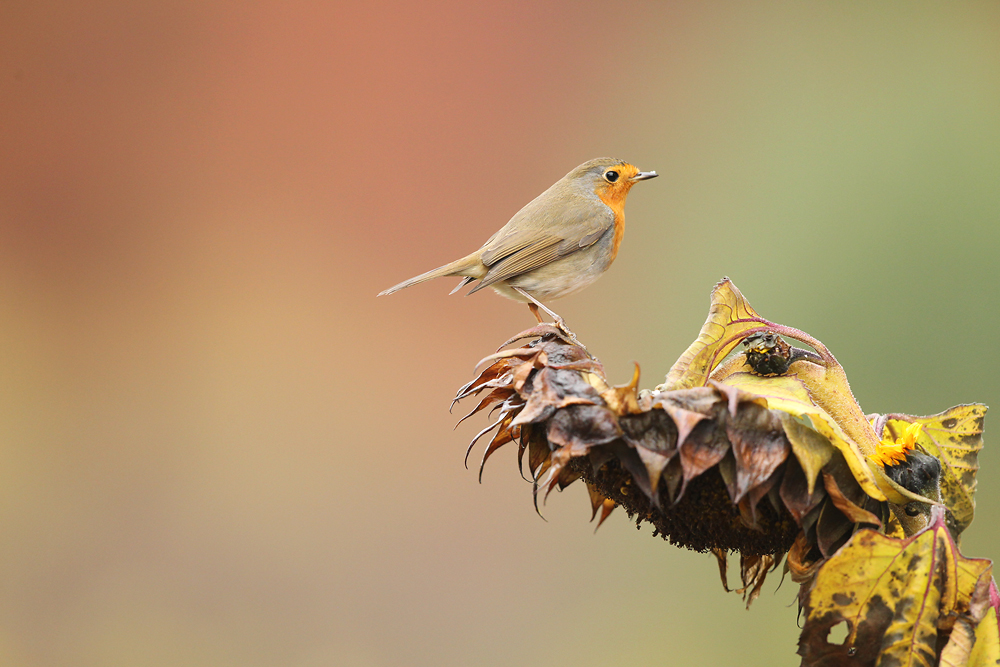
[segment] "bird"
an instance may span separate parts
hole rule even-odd
[[[479,281],[468,294],[490,287],[502,296],[526,303],[540,325],[542,321],[539,308],[548,314],[559,328],[570,334],[562,318],[542,303],[574,293],[590,285],[608,269],[618,254],[624,231],[624,208],[626,197],[634,184],[658,176],[655,171],[644,172],[628,162],[613,158],[596,158],[579,165],[521,209],[479,249],[464,257],[404,281],[379,293],[383,296],[438,277],[450,276],[463,278],[451,295],[473,282]]]

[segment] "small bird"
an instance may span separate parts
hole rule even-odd
[[[455,276],[464,278],[451,294],[474,281],[480,281],[468,294],[490,287],[503,296],[526,303],[540,324],[539,307],[551,316],[557,325],[568,333],[562,318],[542,304],[542,300],[556,299],[573,293],[591,284],[607,270],[617,255],[624,232],[624,205],[628,192],[636,182],[657,177],[656,171],[643,172],[629,163],[613,158],[597,158],[581,164],[520,210],[478,250],[460,259],[400,283],[382,292],[378,296],[387,295],[407,287],[439,277]]]

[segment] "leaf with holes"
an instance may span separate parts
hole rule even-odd
[[[992,565],[989,560],[963,558],[945,525],[943,508],[937,505],[927,528],[904,540],[887,537],[873,530],[862,530],[820,567],[804,596],[806,619],[800,639],[799,654],[803,656],[802,666],[890,664],[934,666],[938,664],[938,647],[946,645],[957,628],[954,653],[960,656],[969,642],[967,630],[978,626],[995,606],[991,601]],[[842,644],[829,643],[829,631],[842,622],[848,624],[848,635]]]

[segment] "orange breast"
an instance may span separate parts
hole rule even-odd
[[[614,230],[613,243],[611,253],[611,262],[616,258],[624,233],[624,207],[627,190],[623,191],[616,189],[602,193],[598,193],[599,198],[614,212]]]

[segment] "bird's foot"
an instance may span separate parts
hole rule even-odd
[[[575,345],[580,347],[589,354],[585,345],[578,339],[576,335],[566,324],[564,320],[560,316],[556,315],[553,323],[558,330],[570,341]]]
[[[565,339],[569,342],[580,347],[589,354],[588,350],[566,324],[563,318],[522,289],[517,287],[512,288],[520,293],[528,299],[527,305],[540,326],[545,324],[540,313],[543,311],[553,319],[552,325],[556,327]]]

